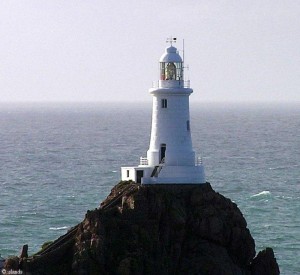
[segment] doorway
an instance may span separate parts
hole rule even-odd
[[[160,149],[160,156],[159,163],[164,162],[166,151],[166,144],[161,144]]]
[[[136,173],[136,183],[141,183],[141,180],[144,174],[144,171],[142,170],[137,170]]]

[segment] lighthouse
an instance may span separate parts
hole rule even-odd
[[[205,179],[204,168],[200,157],[196,156],[192,144],[189,104],[189,99],[193,91],[190,87],[189,81],[184,81],[184,68],[183,61],[176,48],[172,45],[173,39],[170,39],[170,46],[165,49],[165,51],[159,60],[159,79],[156,83],[149,91],[153,98],[152,109],[152,122],[149,148],[146,157],[141,157],[139,166],[132,167],[121,167],[121,177],[123,181],[130,180],[143,184],[198,184],[205,183]]]

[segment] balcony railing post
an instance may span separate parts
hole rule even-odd
[[[145,157],[140,157],[140,165],[148,165],[148,159]]]
[[[203,164],[202,159],[202,157],[201,156],[197,156],[196,159],[196,166],[201,166]]]

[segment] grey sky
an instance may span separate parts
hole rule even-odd
[[[299,91],[300,83],[300,1],[290,0],[214,1],[178,0],[142,1],[130,0],[124,1],[80,0],[1,0],[0,5],[0,102],[17,101],[150,101],[151,97],[147,91],[158,77],[158,59],[166,47],[165,38],[172,35],[179,39],[176,47],[181,49],[184,37],[186,63],[189,67],[188,75],[194,92],[192,96],[193,101],[300,101]]]

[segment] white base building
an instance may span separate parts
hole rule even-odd
[[[196,157],[192,145],[190,121],[189,108],[189,96],[193,91],[189,86],[189,82],[185,82],[183,76],[183,62],[175,47],[170,45],[160,59],[160,79],[156,88],[151,88],[150,93],[153,97],[152,122],[150,145],[147,153],[147,157],[141,157],[139,166],[132,167],[121,167],[121,176],[122,180],[131,180],[138,183],[147,184],[200,184],[206,182],[205,178],[204,169],[200,158]]]

